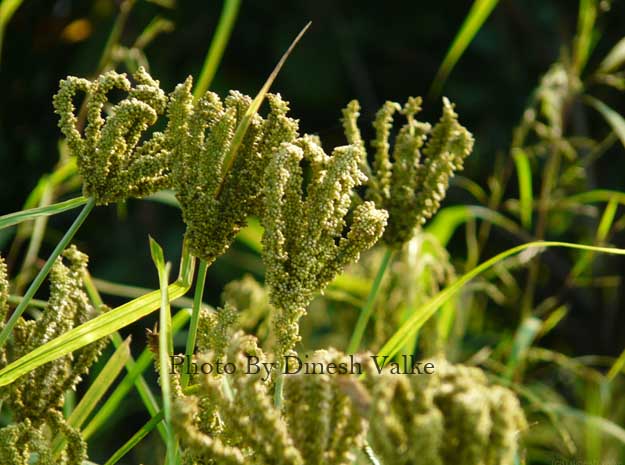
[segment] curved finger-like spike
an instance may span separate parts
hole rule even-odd
[[[163,163],[168,161],[167,150],[160,133],[155,133],[141,142],[147,131],[165,110],[167,98],[159,86],[159,82],[151,78],[143,68],[139,68],[133,77],[137,86],[132,86],[126,75],[110,71],[102,75],[93,82],[71,77],[61,82],[59,91],[54,98],[55,110],[60,116],[60,126],[67,139],[71,153],[77,157],[78,169],[83,178],[83,189],[86,196],[94,197],[97,204],[105,204],[125,199],[134,195],[148,195],[167,185],[168,169]],[[83,139],[77,127],[78,122],[72,100],[77,90],[85,91],[86,113],[86,123]],[[113,106],[108,105],[111,90],[120,90],[128,95]],[[160,164],[146,162],[141,156],[147,156],[161,160]],[[106,117],[102,117],[105,110],[110,114]]]
[[[443,116],[432,130],[430,124],[417,121],[414,116],[421,110],[422,98],[410,97],[402,109],[397,103],[387,101],[378,112],[374,124],[376,136],[371,145],[374,150],[372,170],[368,166],[363,170],[368,176],[365,198],[373,201],[377,207],[389,211],[389,221],[383,237],[384,242],[394,248],[399,248],[413,236],[416,230],[437,211],[448,187],[448,181],[455,171],[462,169],[464,158],[470,154],[473,144],[473,139],[470,133],[458,123],[453,107],[447,99],[443,99]],[[356,123],[359,107],[354,101],[343,112],[343,122],[347,140],[360,143]],[[390,138],[394,114],[399,110],[407,120],[391,143]],[[423,152],[426,160],[422,160],[422,149],[429,134],[430,138]],[[393,157],[389,156],[392,147]],[[366,153],[363,157],[366,165]]]
[[[372,245],[381,236],[386,220],[386,213],[375,209],[373,203],[369,202],[356,209],[355,216],[346,237],[343,236],[352,199],[353,189],[367,179],[358,168],[361,152],[357,146],[338,147],[329,158],[313,138],[305,137],[292,144],[283,144],[267,167],[264,184],[264,204],[262,222],[265,229],[263,237],[263,259],[266,266],[266,282],[270,290],[271,301],[278,310],[274,320],[277,347],[275,351],[278,359],[289,352],[299,340],[298,322],[315,293],[322,290],[349,263],[357,258],[359,253]],[[312,173],[305,183],[301,162],[308,162]]]

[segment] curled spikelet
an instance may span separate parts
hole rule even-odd
[[[186,237],[192,253],[210,263],[227,249],[249,215],[259,214],[262,176],[272,153],[283,142],[290,141],[297,137],[298,122],[288,116],[288,104],[278,95],[267,95],[270,109],[266,119],[256,115],[252,117],[250,125],[236,154],[231,169],[225,172],[224,157],[229,152],[236,129],[252,101],[249,97],[233,90],[223,103],[215,93],[208,92],[201,98],[194,102],[191,92],[192,81],[190,77],[173,91],[169,108],[169,125],[166,131],[167,144],[170,150],[173,182],[187,228]]]
[[[410,97],[403,108],[395,102],[386,102],[378,112],[373,124],[376,135],[371,145],[374,151],[372,168],[368,165],[366,155],[362,157],[363,172],[368,174],[366,198],[374,202],[377,208],[385,208],[389,213],[389,222],[382,239],[391,247],[399,247],[412,237],[414,230],[426,222],[438,209],[448,187],[449,179],[454,172],[462,169],[464,160],[472,151],[473,137],[458,121],[452,105],[447,99],[443,98],[443,115],[433,129],[429,124],[417,121],[414,116],[421,110],[421,99]],[[343,111],[343,125],[348,142],[365,149],[357,124],[360,108],[357,101],[351,101]],[[407,121],[400,129],[392,145],[390,139],[394,115],[401,111]]]
[[[358,167],[362,151],[355,145],[336,148],[331,156],[327,156],[314,137],[305,137],[293,143],[282,144],[267,167],[264,183],[266,204],[262,221],[265,231],[263,237],[263,259],[266,266],[266,281],[269,287],[272,304],[278,309],[275,324],[277,343],[276,355],[279,360],[299,341],[298,321],[315,292],[322,290],[336,275],[341,273],[346,265],[357,260],[361,252],[371,247],[380,237],[386,223],[387,215],[385,211],[376,209],[372,202],[365,202],[354,209],[351,224],[347,224],[346,217],[350,209],[353,189],[367,179]],[[304,182],[303,162],[310,166],[310,182]]]
[[[84,194],[95,198],[97,205],[124,200],[130,197],[143,197],[168,186],[167,152],[163,150],[163,133],[155,132],[149,137],[147,132],[165,110],[167,99],[158,82],[152,79],[142,67],[133,76],[135,83],[134,88],[125,74],[109,71],[92,82],[82,78],[68,77],[60,82],[59,90],[53,100],[55,111],[60,117],[59,126],[66,138],[72,155],[76,156],[79,171],[83,178]],[[79,131],[73,100],[79,91],[85,94],[87,115],[84,136]],[[109,95],[113,90],[127,94],[125,98],[110,107]],[[110,115],[105,119],[101,116],[105,109]]]

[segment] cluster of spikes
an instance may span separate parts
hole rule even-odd
[[[370,145],[374,151],[372,167],[368,162],[365,145],[357,124],[360,108],[358,101],[351,101],[343,111],[343,126],[349,143],[359,147],[364,155],[361,162],[362,169],[368,178],[366,198],[373,201],[377,207],[389,212],[389,220],[383,238],[384,242],[391,247],[398,248],[413,236],[416,228],[421,227],[438,210],[447,190],[450,177],[457,171],[462,170],[464,159],[472,152],[474,140],[471,133],[458,123],[458,116],[447,98],[443,98],[443,113],[440,120],[433,128],[429,123],[420,122],[414,118],[421,109],[422,98],[410,97],[402,108],[397,102],[387,101],[377,113],[373,124],[376,136]],[[394,115],[397,111],[406,117],[406,123],[400,128],[392,146],[389,141],[393,127]]]
[[[72,427],[63,416],[62,410],[66,391],[75,387],[99,356],[107,340],[101,339],[73,353],[46,364],[19,378],[13,383],[0,389],[0,399],[13,414],[13,423],[0,429],[0,455],[3,465],[28,465],[34,457],[38,457],[37,463],[43,465],[81,465],[86,458],[86,445],[77,429]],[[72,246],[59,257],[53,266],[50,275],[50,297],[41,315],[37,320],[20,318],[15,326],[12,343],[0,349],[0,367],[4,367],[43,344],[61,335],[101,313],[105,308],[93,308],[84,290],[83,276],[87,268],[87,256]],[[6,266],[0,256],[0,325],[4,324],[8,311],[8,282]]]
[[[198,363],[230,362],[236,366],[234,373],[227,376],[201,375],[197,381],[195,393],[190,395],[179,394],[173,405],[173,422],[181,442],[184,446],[183,465],[197,465],[207,463],[268,465],[272,464],[299,465],[325,464],[332,465],[348,465],[354,462],[356,450],[363,446],[366,433],[366,418],[354,414],[355,408],[352,400],[342,385],[356,380],[324,374],[316,376],[296,375],[286,377],[284,385],[284,403],[281,409],[275,406],[270,384],[264,381],[261,374],[251,374],[247,372],[248,357],[253,356],[264,363],[267,359],[253,337],[238,331],[228,335],[227,343],[198,355]],[[326,364],[335,361],[343,354],[333,351],[318,351],[311,356],[311,361]]]
[[[399,375],[390,368],[379,369],[369,356],[360,355],[352,359],[361,367],[364,377],[358,376],[359,369],[329,374],[320,367],[314,376],[298,370],[296,364],[288,367],[289,374],[283,374],[284,396],[282,407],[276,407],[273,397],[274,380],[249,369],[249,357],[255,357],[259,363],[271,361],[258,346],[257,339],[241,331],[243,314],[227,303],[223,310],[203,315],[204,324],[199,329],[197,363],[231,363],[236,367],[231,374],[215,373],[193,375],[192,391],[180,389],[179,374],[172,374],[172,385],[176,387],[173,408],[174,426],[183,446],[183,465],[196,465],[208,463],[233,464],[344,465],[355,463],[357,450],[366,450],[366,437],[375,454],[384,464],[443,465],[506,465],[512,463],[517,452],[518,434],[527,428],[524,414],[516,396],[506,388],[491,384],[481,369],[451,364],[443,359],[432,360],[436,376]],[[299,359],[314,367],[338,366],[350,360],[344,353],[331,349],[316,351]],[[248,285],[238,288],[249,297]]]
[[[210,91],[197,100],[192,97],[192,78],[178,85],[168,98],[158,85],[141,67],[133,77],[137,87],[132,87],[126,75],[110,71],[93,82],[72,77],[63,80],[53,103],[84,182],[84,193],[100,204],[148,195],[166,187],[175,191],[186,227],[186,241],[192,253],[209,264],[226,251],[251,214],[260,217],[264,229],[263,256],[272,305],[278,310],[274,322],[279,357],[293,349],[299,340],[298,322],[316,292],[322,291],[333,278],[381,238],[392,247],[400,247],[438,209],[454,172],[462,168],[463,159],[472,151],[473,137],[459,122],[451,104],[444,98],[442,119],[433,127],[414,119],[422,100],[411,97],[402,109],[397,103],[387,102],[376,116],[373,164],[369,166],[366,148],[357,125],[359,106],[355,100],[342,113],[348,145],[336,148],[328,155],[317,137],[298,134],[298,121],[288,116],[289,105],[278,95],[268,94],[269,110],[267,117],[246,114],[253,100],[233,90],[224,101]],[[77,92],[85,92],[86,124],[83,137],[77,126],[79,121],[72,101]],[[408,119],[391,145],[393,114],[399,110]],[[115,88],[128,94],[116,105],[106,105],[108,93]],[[152,130],[160,114],[168,115],[164,132]],[[249,125],[242,140],[236,140],[237,128],[249,117]],[[358,198],[357,187],[365,190],[365,199]],[[107,107],[110,113],[105,121],[101,115]]]

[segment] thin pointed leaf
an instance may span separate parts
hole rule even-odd
[[[430,99],[437,97],[440,93],[453,68],[493,10],[498,5],[498,0],[475,0],[460,29],[454,39],[435,77],[430,89],[429,95]]]
[[[217,70],[230,36],[239,11],[240,4],[240,0],[225,0],[220,18],[208,51],[199,77],[193,93],[194,98],[198,99],[207,91]]]
[[[542,241],[537,241],[520,245],[507,250],[482,263],[462,276],[453,283],[437,294],[416,310],[412,316],[406,321],[384,345],[378,355],[387,355],[389,360],[395,356],[408,339],[428,321],[444,303],[448,301],[455,295],[471,280],[511,255],[519,253],[527,249],[539,249],[547,247],[559,247],[621,255],[625,255],[625,249],[592,246],[562,242]]]
[[[618,70],[625,62],[625,36],[615,45],[600,64],[598,70],[603,73],[609,73]]]
[[[531,229],[533,205],[532,174],[528,158],[525,152],[521,149],[515,149],[513,156],[516,168],[519,190],[520,214],[522,226],[528,230]]]
[[[598,99],[590,96],[586,96],[585,101],[600,113],[611,127],[618,137],[625,148],[625,119],[618,113]]]
[[[88,321],[39,347],[0,370],[0,387],[11,383],[21,376],[46,363],[55,360],[133,323],[160,308],[161,291],[159,290],[142,296]],[[189,290],[193,274],[193,266],[194,260],[185,250],[180,269],[180,275],[177,281],[168,286],[168,292],[170,300],[180,297]]]
[[[225,180],[234,162],[236,154],[251,123],[253,115],[257,113],[265,97],[278,74],[289,56],[297,44],[311,25],[310,21],[300,32],[283,55],[259,92],[256,96],[243,116],[235,131],[229,150],[224,158],[223,165],[223,170],[221,183],[216,193],[216,197],[219,197]]]
[[[81,206],[87,203],[88,199],[84,197],[80,197],[45,206],[8,214],[0,216],[0,230],[26,221],[33,220],[39,217],[45,217],[58,214]]]
[[[159,414],[153,417],[121,447],[107,460],[104,465],[115,465],[146,436],[154,429],[159,422],[163,420],[163,413],[159,411]]]

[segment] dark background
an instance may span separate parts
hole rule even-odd
[[[272,89],[291,102],[292,114],[301,120],[301,130],[320,134],[327,148],[344,143],[339,122],[341,108],[354,97],[363,105],[362,122],[370,121],[377,108],[387,99],[403,102],[410,95],[426,95],[436,71],[470,7],[471,2],[454,0],[424,1],[249,1],[244,1],[220,67],[211,88],[223,96],[231,88],[254,96],[296,34],[311,19],[312,26],[287,62]],[[60,0],[56,1],[25,1],[7,27],[0,68],[0,215],[19,210],[41,176],[51,170],[58,159],[57,146],[60,134],[50,101],[61,79],[69,75],[92,77],[119,7],[116,2],[105,0],[90,2]],[[456,66],[442,92],[454,102],[462,121],[476,136],[476,149],[467,162],[464,175],[486,188],[487,177],[492,174],[495,154],[508,151],[512,132],[540,78],[573,40],[577,24],[577,1],[507,0],[501,2]],[[96,208],[75,240],[91,258],[91,270],[96,277],[152,288],[157,287],[157,277],[149,256],[148,233],[165,247],[166,258],[177,264],[183,227],[178,210],[152,202],[129,201],[124,211],[114,206]],[[154,16],[160,15],[175,22],[175,31],[159,36],[146,50],[151,72],[167,93],[190,74],[197,78],[220,14],[221,2],[179,2],[173,10],[143,1],[133,7],[121,43],[129,46]],[[601,325],[598,304],[592,293],[580,301],[559,336],[574,335],[573,352],[617,354],[625,343],[622,332]],[[210,269],[205,299],[216,305],[223,285],[247,270],[261,276],[259,260],[243,246],[237,245]],[[602,37],[589,63],[591,69],[624,34],[625,5],[615,1],[610,13],[599,18]],[[597,163],[594,174],[601,188],[624,190],[625,154],[621,145],[617,144]],[[45,257],[71,222],[73,213],[51,218],[41,255]],[[76,44],[63,39],[62,30],[79,17],[89,20],[93,32]],[[487,250],[500,251],[519,243],[495,232]],[[449,246],[453,257],[464,258],[464,236],[459,232]],[[475,202],[460,189],[452,187],[446,204]],[[439,117],[439,99],[426,102],[423,118],[431,121]],[[625,112],[625,98],[615,92],[605,95],[614,110]],[[599,117],[590,127],[598,139],[610,131]],[[617,258],[609,262],[619,275],[625,275],[625,260]],[[11,237],[0,234],[0,251],[8,247]],[[614,237],[613,245],[624,246],[623,237]],[[545,295],[558,291],[548,287],[540,290]],[[622,314],[624,297],[619,299],[618,313]]]

